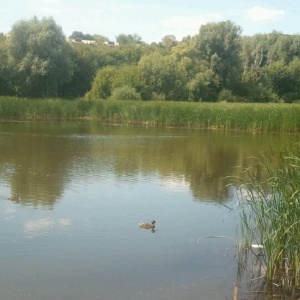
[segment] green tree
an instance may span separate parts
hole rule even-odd
[[[110,99],[115,100],[141,100],[141,96],[140,93],[137,92],[136,89],[130,86],[126,85],[125,85],[123,86],[122,86],[115,88],[112,92]]]
[[[143,87],[142,95],[144,99],[151,99],[153,94],[164,95],[165,100],[186,100],[188,96],[187,81],[187,73],[184,67],[184,65],[177,61],[173,56],[169,55],[164,56],[157,52],[142,57],[138,65],[139,70],[141,78],[141,83]]]
[[[112,87],[113,79],[115,72],[115,67],[109,66],[108,66],[101,69],[99,69],[93,81],[91,90],[88,92],[87,97],[90,99],[106,99],[110,97],[112,92]]]
[[[296,100],[300,101],[300,59],[296,58],[297,59],[292,60],[287,67],[287,72],[290,79],[290,84],[291,90],[285,93],[283,97],[286,102],[291,102]]]
[[[68,38],[70,39],[81,40],[95,40],[93,36],[89,34],[83,34],[82,32],[78,31],[73,31],[72,35]]]
[[[74,51],[71,56],[72,60],[72,67],[73,71],[70,80],[66,83],[60,88],[60,93],[63,97],[74,98],[82,97],[90,90],[93,77],[95,73],[93,69],[87,60],[78,53]]]
[[[285,64],[283,60],[275,62],[269,65],[266,69],[266,79],[268,83],[270,88],[282,99],[286,102],[292,102],[300,99],[300,59],[293,59],[289,64]]]
[[[124,86],[128,86],[140,92],[141,89],[140,84],[141,86],[140,80],[140,76],[138,68],[136,65],[129,65],[125,64],[118,67],[116,67],[112,77],[112,89],[113,89]]]
[[[262,101],[266,102],[273,101],[278,101],[279,97],[285,101],[290,102],[294,100],[298,97],[298,93],[297,73],[297,61],[300,57],[300,42],[299,35],[287,35],[274,31],[272,33],[264,34],[259,34],[249,37],[242,38],[242,51],[241,55],[243,60],[244,69],[243,76],[244,87],[241,89],[246,97],[255,101]]]
[[[285,64],[283,60],[279,61],[277,61],[269,65],[266,69],[266,78],[268,82],[269,87],[280,97],[282,98],[285,94],[291,92],[292,89],[293,91],[293,83],[288,73],[288,68],[286,64]]]
[[[172,48],[172,47],[176,46],[177,43],[176,38],[174,35],[167,35],[162,38],[162,42],[161,43],[164,48],[169,52]]]
[[[129,44],[124,44],[126,45],[121,45],[112,49],[110,50],[112,50],[110,54],[114,62],[114,65],[131,64],[137,64],[142,56],[144,50],[144,46],[143,45]]]
[[[120,45],[131,44],[139,44],[143,43],[142,40],[142,39],[139,35],[135,34],[131,35],[132,34],[127,35],[123,34],[119,34],[116,38],[116,42],[120,44]]]
[[[11,75],[11,69],[9,66],[8,59],[7,38],[4,34],[0,33],[0,95],[10,95],[12,94]]]
[[[210,23],[201,26],[197,38],[197,47],[199,59],[200,61],[205,62],[213,74],[219,78],[219,89],[225,89],[234,91],[236,90],[241,77],[240,41],[241,37],[241,28],[230,21],[224,21],[217,23]]]
[[[108,42],[109,41],[108,37],[102,36],[104,35],[96,34],[94,36],[93,34],[93,39],[100,45],[101,45],[105,42]]]
[[[270,33],[272,34],[257,34],[251,37],[244,37],[241,42],[242,46],[241,56],[243,61],[243,75],[247,77],[251,77],[252,80],[257,83],[261,81],[259,80],[265,75],[266,69],[270,64],[280,59],[278,57],[284,57],[283,53],[278,54],[278,47],[275,45],[279,37],[279,33],[275,32]]]
[[[70,54],[71,50],[60,27],[55,22],[52,18],[44,18],[39,21],[36,17],[28,21],[19,21],[13,25],[10,38],[9,49],[10,59],[11,65],[14,71],[14,78],[13,83],[15,87],[15,94],[22,96],[38,97],[55,96],[60,95],[60,89],[70,80],[72,72],[72,64],[70,58]]]
[[[108,66],[100,69],[97,73],[93,81],[91,90],[88,94],[88,97],[94,99],[106,99],[112,96],[113,91],[117,90],[118,93],[131,89],[139,93],[141,89],[140,85],[140,81],[139,72],[137,66],[133,65],[123,65],[119,66]],[[127,87],[121,90],[118,89],[123,87]]]
[[[257,34],[253,36],[249,36],[243,37],[241,44],[242,44],[242,48],[241,55],[243,62],[243,74],[247,76],[250,71],[251,76],[254,81],[259,82],[260,78],[265,75],[266,70],[271,64],[276,62],[281,61],[286,65],[290,62],[295,59],[300,59],[300,35],[287,35],[274,31],[271,33],[265,34]]]
[[[216,101],[218,97],[219,85],[219,79],[217,75],[213,73],[210,69],[206,69],[205,71],[201,71],[196,74],[190,81],[188,85],[189,89],[189,100],[194,101],[201,101],[214,102]]]

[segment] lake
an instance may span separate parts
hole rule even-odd
[[[19,300],[91,300],[96,299],[127,300],[154,300],[231,299],[237,275],[237,264],[235,254],[237,241],[236,234],[238,219],[235,209],[236,196],[233,188],[228,185],[233,180],[227,176],[243,176],[242,168],[257,165],[251,157],[275,149],[283,149],[298,140],[300,136],[233,132],[227,133],[203,130],[105,125],[95,122],[0,122],[0,236],[1,258],[0,285],[0,299]],[[138,222],[149,222],[156,219],[156,229],[151,231],[139,228]],[[19,202],[7,200],[9,194],[20,194]]]

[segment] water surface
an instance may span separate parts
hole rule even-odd
[[[237,216],[228,207],[234,207],[236,199],[233,190],[226,185],[232,180],[226,176],[243,174],[237,166],[246,167],[256,164],[250,157],[264,151],[286,147],[297,140],[298,136],[243,133],[229,133],[184,129],[166,129],[102,125],[95,122],[21,122],[17,123],[0,123],[0,244],[1,250],[0,299],[20,300],[101,299],[158,299],[220,299],[231,298],[237,270],[235,255]],[[138,222],[156,220],[157,224],[155,232],[138,228]],[[21,199],[18,203],[7,200],[7,196],[13,193],[20,195]]]

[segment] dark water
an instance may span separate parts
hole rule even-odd
[[[77,122],[25,123],[0,123],[0,299],[19,300],[42,300],[142,299],[231,299],[237,271],[235,255],[237,215],[226,207],[234,207],[236,199],[233,190],[225,186],[230,182],[229,175],[243,175],[238,166],[247,167],[256,164],[249,157],[263,151],[285,147],[298,140],[298,136],[265,134],[233,133],[180,129],[163,129],[139,127],[109,126],[87,122]],[[138,222],[156,220],[157,224],[155,232],[138,228]],[[21,196],[19,203],[7,200],[7,196],[13,193]]]

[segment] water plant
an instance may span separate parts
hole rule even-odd
[[[300,132],[300,104],[275,104],[267,103],[263,104],[243,103],[228,103],[224,102],[216,103],[204,103],[186,102],[126,100],[90,100],[76,99],[72,100],[56,99],[28,99],[12,97],[0,97],[0,119],[5,120],[29,120],[62,119],[87,118],[96,119],[105,122],[110,122],[128,124],[144,124],[154,126],[173,126],[216,129],[224,131],[233,130],[263,131],[286,132]]]
[[[286,295],[294,295],[300,288],[300,174],[300,147],[298,143],[292,149],[282,152],[273,151],[270,155],[262,154],[257,160],[257,168],[254,170],[246,170],[247,175],[246,180],[239,179],[239,184],[237,185],[239,192],[238,202],[239,212],[241,222],[240,227],[240,231],[243,247],[248,249],[260,261],[260,273],[263,268],[263,275],[256,274],[256,278],[265,282],[269,288],[275,289],[279,289]],[[250,246],[254,244],[262,246],[258,249],[254,249]],[[250,264],[250,268],[257,268],[257,264]]]

